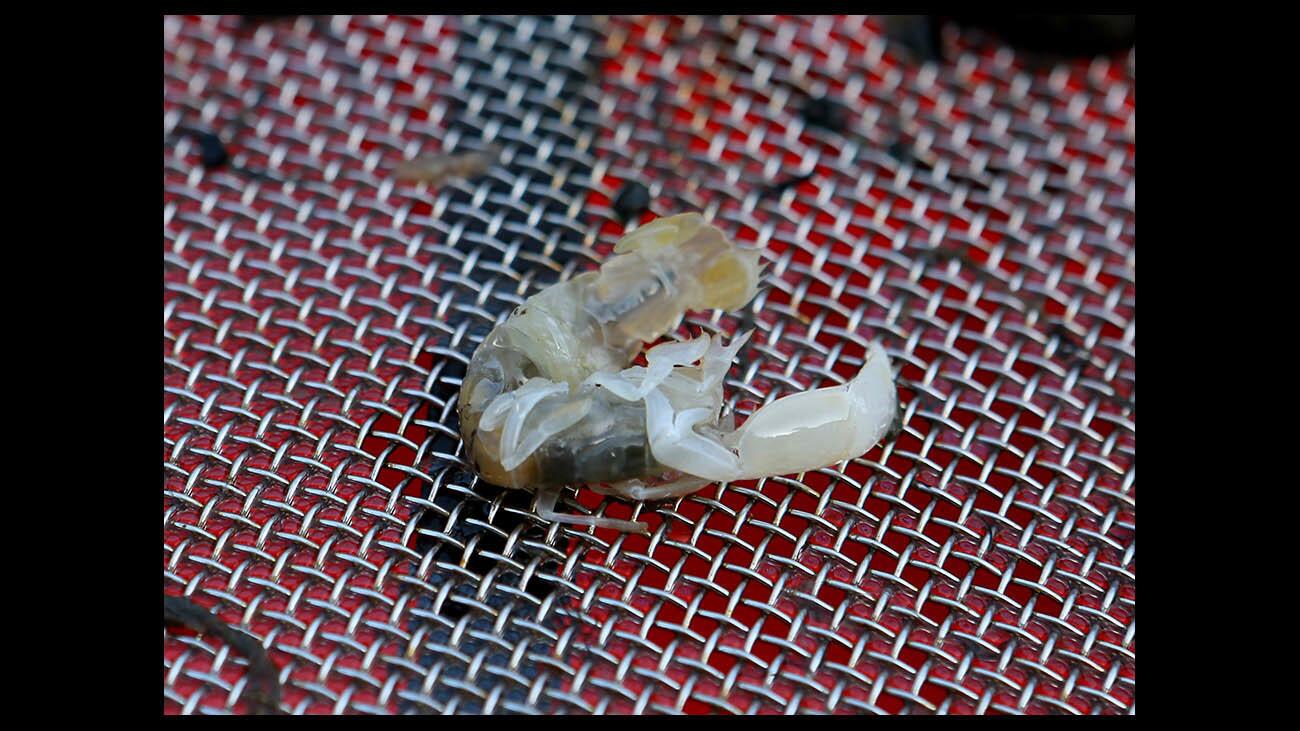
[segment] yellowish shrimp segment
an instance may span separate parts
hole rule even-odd
[[[562,485],[585,484],[609,494],[648,501],[686,494],[713,482],[765,476],[817,468],[865,453],[886,431],[897,407],[888,358],[874,345],[859,376],[846,385],[788,396],[759,409],[738,431],[721,422],[724,376],[749,333],[724,343],[720,336],[662,343],[646,352],[646,366],[629,366],[645,345],[676,329],[687,310],[741,308],[754,296],[760,279],[759,252],[738,247],[696,213],[658,219],[621,239],[601,269],[555,285],[530,298],[488,336],[472,357],[461,389],[459,409],[468,456],[485,480],[502,486],[540,490],[539,513],[552,520],[633,530],[641,524],[553,513],[556,491]]]
[[[436,187],[453,178],[469,178],[487,171],[498,158],[501,151],[495,146],[489,146],[486,150],[456,153],[427,155],[403,162],[394,171],[394,175],[398,181],[418,183],[423,182]]]

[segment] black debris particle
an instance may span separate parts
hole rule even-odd
[[[809,97],[799,112],[808,126],[817,127],[833,132],[841,132],[846,128],[848,121],[848,110],[843,104],[827,96]]]
[[[225,146],[216,134],[209,132],[203,132],[196,135],[199,148],[200,160],[204,167],[214,169],[224,166],[229,160],[229,155]]]
[[[260,643],[251,636],[226,624],[213,614],[185,597],[164,595],[164,625],[183,626],[201,634],[210,634],[222,641],[248,661],[248,674],[249,682],[243,695],[251,712],[260,715],[280,714],[280,688],[277,669]]]
[[[933,170],[933,164],[916,150],[915,146],[905,141],[900,137],[893,140],[886,148],[886,153],[901,163],[909,164],[918,169],[929,172]]]
[[[629,181],[624,183],[613,200],[613,208],[616,214],[625,222],[635,219],[648,210],[651,202],[651,195],[647,186],[637,181]]]
[[[1047,331],[1050,336],[1058,341],[1057,351],[1064,359],[1070,359],[1080,352],[1080,348],[1073,336],[1065,325],[1058,322]]]
[[[797,186],[812,179],[816,171],[811,171],[805,174],[795,176],[791,176],[781,180],[774,181],[763,188],[762,192],[767,195],[777,194],[778,195],[789,189]]]

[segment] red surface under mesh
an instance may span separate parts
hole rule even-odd
[[[441,570],[416,548],[417,516],[430,509],[438,434],[456,434],[447,403],[433,396],[451,361],[434,319],[532,294],[532,287],[592,266],[625,229],[608,207],[624,178],[654,179],[655,211],[704,210],[738,240],[763,247],[777,281],[760,302],[749,370],[734,369],[728,388],[743,415],[769,396],[852,376],[871,337],[889,346],[906,409],[904,433],[841,468],[705,490],[677,503],[638,511],[655,535],[583,534],[566,546],[562,605],[585,618],[558,630],[542,695],[562,711],[1131,712],[1134,704],[1133,79],[1129,57],[1026,71],[1009,52],[974,34],[948,35],[960,88],[898,54],[873,19],[745,19],[735,24],[752,57],[712,37],[690,44],[697,19],[609,18],[593,97],[603,104],[588,151],[595,162],[587,193],[567,210],[589,233],[569,260],[521,251],[489,266],[444,251],[437,194],[390,183],[387,170],[446,134],[444,88],[457,85],[459,19],[357,18],[330,22],[341,48],[303,21],[241,31],[237,19],[173,18],[164,32],[164,125],[229,122],[236,170],[203,170],[193,139],[171,140],[164,169],[165,592],[186,595],[261,639],[282,672],[282,709],[295,712],[399,712],[431,672],[415,660],[422,630],[412,606],[443,591],[428,578]],[[809,70],[799,80],[840,98],[882,148],[889,115],[910,109],[929,153],[953,171],[980,167],[981,154],[1004,165],[1003,195],[942,190],[911,165],[847,162],[798,118],[788,62]],[[217,643],[168,630],[164,656],[167,712],[240,711],[246,666]],[[814,178],[756,206],[745,201],[772,178],[796,169]],[[637,507],[581,491],[577,503],[623,519]],[[1047,129],[1045,140],[960,134],[1011,125]],[[638,100],[655,81],[663,82],[657,119],[636,112]],[[238,168],[297,178],[295,185],[253,179]],[[737,318],[700,316],[693,322],[735,331]],[[719,48],[756,61],[748,69],[718,61]],[[1057,320],[1086,361],[1063,356]],[[453,287],[459,276],[476,282],[473,298]],[[637,146],[668,127],[665,144]]]

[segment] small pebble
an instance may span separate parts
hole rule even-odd
[[[627,221],[637,218],[643,213],[648,210],[651,202],[651,195],[647,186],[637,181],[628,181],[620,188],[613,201],[613,208],[615,212],[622,220]]]

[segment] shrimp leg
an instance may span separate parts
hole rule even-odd
[[[593,516],[576,515],[556,512],[555,508],[561,493],[561,487],[547,487],[538,490],[536,494],[535,511],[538,517],[550,522],[612,529],[623,532],[648,534],[648,527],[645,523]]]

